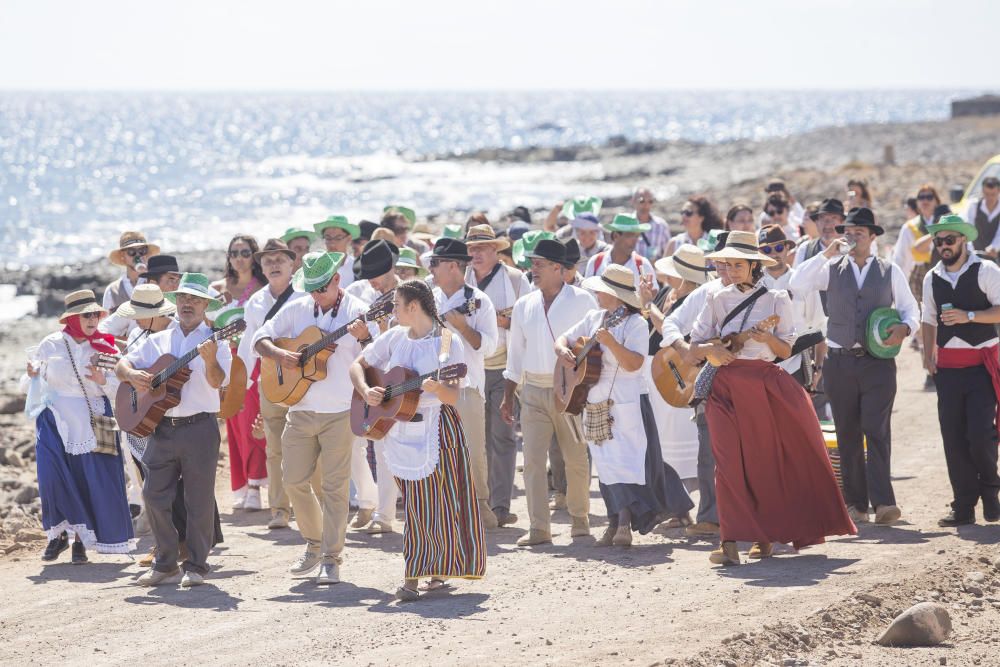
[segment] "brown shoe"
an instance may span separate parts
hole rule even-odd
[[[359,508],[354,520],[351,524],[351,528],[358,529],[366,527],[370,522],[375,508]]]
[[[740,565],[740,558],[735,541],[723,541],[719,548],[711,552],[709,559],[711,563],[721,565]]]
[[[566,495],[563,493],[556,492],[550,502],[550,509],[555,510],[566,510],[567,506]]]
[[[279,529],[288,528],[289,520],[289,514],[287,510],[281,509],[273,509],[271,515],[271,519],[267,525],[267,528],[272,530]]]
[[[698,522],[685,527],[685,535],[692,537],[717,537],[720,532],[719,524],[708,522]]]
[[[478,502],[479,509],[483,524],[485,529],[490,530],[498,528],[498,521],[497,517],[493,512],[486,500],[480,499]]]
[[[601,537],[595,542],[595,546],[604,547],[612,546],[614,538],[616,534],[616,528],[608,525]]]
[[[876,507],[875,518],[875,523],[881,525],[889,525],[897,521],[901,518],[901,510],[894,505],[883,506]]]
[[[545,531],[538,529],[530,529],[528,533],[520,538],[517,542],[517,546],[522,547],[539,545],[544,544],[551,544],[552,540],[551,534],[549,531]]]
[[[156,549],[155,544],[146,555],[141,558],[138,562],[139,566],[148,568],[152,566],[155,561],[156,553]]]
[[[768,542],[754,542],[748,553],[748,558],[753,559],[762,559],[771,557],[773,553],[773,544]]]
[[[612,542],[613,546],[617,546],[624,547],[631,546],[632,542],[632,533],[629,525],[620,525],[615,534]]]
[[[571,537],[584,537],[590,535],[589,516],[578,517],[574,516],[572,518]]]

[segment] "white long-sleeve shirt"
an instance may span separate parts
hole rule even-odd
[[[481,305],[472,313],[465,316],[467,324],[481,335],[480,349],[473,349],[472,344],[465,340],[465,362],[467,366],[468,386],[485,396],[485,376],[484,359],[493,354],[496,348],[498,336],[498,329],[495,309],[486,294],[479,289],[471,288],[471,298],[479,300]],[[440,287],[434,286],[433,292],[438,312],[442,317],[447,312],[463,305],[465,301],[465,290],[460,288],[448,298]],[[456,335],[460,335],[457,330],[448,325]]]
[[[514,306],[508,340],[507,363],[504,378],[519,384],[525,382],[541,387],[551,387],[556,361],[554,346],[555,340],[583,319],[589,311],[598,307],[595,298],[586,290],[568,285],[564,285],[546,312],[542,292],[537,289],[519,299]]]
[[[691,292],[676,310],[664,319],[662,330],[662,340],[661,347],[667,347],[691,333],[695,323],[706,302],[707,296],[720,290],[724,287],[720,278],[716,278],[703,284]]]
[[[790,296],[783,290],[771,290],[761,295],[753,304],[748,315],[745,310],[732,319],[723,327],[722,323],[729,313],[750,296],[753,291],[741,292],[736,285],[730,285],[708,296],[705,305],[698,317],[691,335],[692,341],[702,343],[717,337],[740,332],[753,327],[771,315],[778,315],[780,319],[772,331],[778,338],[790,344],[795,340],[794,316]],[[740,359],[772,361],[777,357],[767,344],[749,338],[736,356]],[[748,316],[744,325],[744,315]]]
[[[901,228],[895,245],[893,251],[892,260],[902,271],[905,276],[909,276],[916,264],[912,251],[913,246],[916,240],[908,220]],[[925,225],[933,224],[933,219],[929,220],[925,219],[923,221]]]
[[[939,311],[933,295],[932,281],[935,274],[949,282],[953,287],[957,286],[958,281],[964,273],[977,263],[981,264],[979,270],[977,282],[980,290],[984,293],[991,304],[1000,306],[1000,266],[993,262],[983,262],[977,255],[970,253],[968,259],[957,272],[948,272],[941,261],[924,277],[923,288],[923,305],[922,322],[936,327],[940,325],[938,321]],[[969,348],[970,344],[956,336],[952,336],[945,346],[947,348]],[[998,339],[995,337],[975,347],[990,347],[997,345]]]
[[[246,327],[237,350],[237,355],[243,362],[247,370],[247,386],[249,387],[252,383],[250,376],[259,357],[255,350],[252,342],[256,333],[264,323],[264,318],[278,299],[272,293],[270,287],[268,286],[254,293],[247,301],[244,306],[244,319],[246,323]],[[294,301],[308,296],[306,292],[293,291],[281,309]]]
[[[830,267],[844,258],[840,255],[828,259],[824,254],[819,254],[794,268],[789,283],[789,287],[793,293],[805,296],[808,292],[828,290]],[[891,286],[894,308],[899,312],[903,323],[909,327],[911,335],[916,332],[920,321],[920,307],[910,290],[907,278],[898,265],[891,263]],[[850,262],[857,286],[860,290],[875,259],[875,255],[869,255],[862,269],[852,258]],[[839,344],[827,338],[828,347],[839,348]]]
[[[788,270],[780,276],[776,278],[765,270],[763,282],[769,289],[788,291],[792,301],[793,321],[797,337],[809,331],[825,331],[826,319],[818,291],[809,291],[802,295],[792,292],[789,287],[792,271]],[[796,354],[778,364],[789,374],[794,373],[801,367],[801,354]]]

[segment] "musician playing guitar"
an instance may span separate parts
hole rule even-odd
[[[151,570],[138,579],[138,584],[151,586],[181,583],[184,587],[200,585],[208,572],[207,557],[214,539],[215,481],[220,442],[220,435],[216,418],[220,405],[219,388],[227,383],[232,359],[230,346],[212,341],[212,329],[203,321],[206,309],[222,305],[210,296],[208,277],[198,273],[186,273],[182,278],[178,289],[166,296],[177,305],[177,325],[149,336],[117,364],[116,376],[141,391],[150,391],[155,376],[145,371],[167,353],[178,358],[197,347],[198,355],[188,365],[191,375],[181,388],[179,404],[168,410],[153,432],[142,459],[146,472],[143,490],[149,520],[156,544],[156,558]],[[178,483],[183,474],[187,515],[187,559],[183,562],[184,575],[178,570],[179,537],[171,516]]]
[[[445,578],[481,578],[485,572],[486,552],[485,536],[474,493],[462,420],[453,406],[459,401],[460,383],[427,378],[419,386],[420,393],[416,414],[407,422],[397,422],[385,436],[388,467],[401,488],[406,518],[403,539],[405,583],[395,591],[401,601],[419,600],[418,578],[431,577],[428,589],[443,587]],[[407,369],[419,376],[441,372],[446,366],[465,363],[468,349],[462,338],[441,325],[431,289],[424,281],[410,280],[397,287],[394,296],[396,318],[400,324],[377,338],[351,367],[350,376],[356,390],[373,409],[382,406],[387,397],[387,387],[369,385],[365,371]]]
[[[352,393],[347,377],[348,367],[362,350],[361,341],[370,341],[371,335],[363,318],[367,309],[362,303],[342,290],[338,270],[345,260],[342,253],[315,252],[303,257],[302,288],[312,296],[289,303],[257,331],[252,344],[261,357],[277,361],[288,370],[300,370],[301,353],[278,348],[271,340],[287,337],[296,337],[312,325],[328,333],[346,325],[349,333],[338,340],[333,354],[326,360],[326,377],[314,383],[301,400],[289,407],[286,426],[282,436],[283,464],[283,482],[295,513],[300,532],[307,543],[306,552],[289,568],[292,575],[306,575],[320,566],[316,584],[334,584],[339,582],[339,568],[346,535],[353,438],[349,424],[349,411]],[[310,482],[319,464],[322,476],[321,495],[317,501]]]
[[[487,468],[485,412],[485,380],[484,359],[493,353],[497,343],[498,331],[495,309],[486,294],[466,283],[465,276],[468,263],[471,259],[464,242],[449,238],[441,238],[435,243],[429,263],[434,280],[433,294],[438,311],[448,327],[463,338],[466,349],[466,363],[468,367],[468,385],[460,390],[459,400],[456,406],[465,430],[477,499],[484,526],[489,530],[499,525],[491,507]]]

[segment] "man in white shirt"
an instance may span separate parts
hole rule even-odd
[[[516,466],[517,449],[513,427],[503,419],[500,410],[505,388],[504,372],[506,365],[511,311],[518,298],[529,293],[532,288],[524,273],[499,261],[499,251],[509,247],[509,240],[497,236],[490,225],[476,225],[467,231],[466,243],[471,260],[465,276],[466,283],[473,285],[487,295],[496,314],[497,338],[494,352],[484,358],[484,380],[486,451],[490,500],[490,505],[500,527],[517,522],[517,516],[510,512]]]
[[[300,532],[307,543],[306,551],[289,569],[293,575],[305,576],[320,566],[316,584],[334,584],[339,582],[339,568],[345,540],[349,507],[349,487],[354,438],[350,426],[350,406],[353,389],[347,375],[348,368],[372,337],[363,318],[367,307],[340,289],[340,269],[344,261],[343,253],[310,253],[303,258],[302,277],[304,289],[312,299],[299,299],[282,308],[275,317],[261,327],[253,337],[252,344],[261,358],[277,361],[293,377],[302,370],[303,352],[290,352],[277,347],[272,341],[278,338],[297,337],[310,327],[317,327],[327,335],[344,326],[348,331],[335,342],[335,350],[326,360],[326,377],[314,382],[299,402],[289,407],[282,439],[283,461],[283,481],[294,511]],[[318,502],[310,485],[318,465],[322,475],[321,492]]]
[[[974,249],[983,253],[992,259],[996,260],[1000,251],[1000,180],[995,176],[987,176],[982,183],[982,197],[974,199],[970,202],[964,216],[965,221],[975,226],[977,231],[976,240],[972,241]]]
[[[551,542],[546,470],[547,452],[554,432],[562,450],[567,476],[567,506],[572,519],[571,537],[589,536],[589,465],[579,417],[556,411],[552,380],[556,364],[555,340],[597,306],[594,297],[584,290],[565,284],[566,247],[556,239],[541,239],[529,255],[535,290],[517,301],[512,314],[505,377],[506,381],[501,413],[508,424],[513,422],[514,392],[521,385],[521,422],[524,439],[524,477],[530,522],[530,531],[517,542],[520,547]]]
[[[610,248],[591,257],[584,272],[584,278],[602,275],[609,264],[617,264],[625,266],[635,273],[637,282],[644,275],[656,275],[653,266],[649,260],[634,251],[641,234],[649,231],[650,225],[646,223],[640,223],[636,218],[620,214],[615,216],[612,222],[604,225],[604,229],[611,234],[612,244]]]
[[[186,587],[200,585],[209,570],[207,558],[215,533],[215,479],[221,439],[216,417],[220,407],[219,388],[227,384],[232,358],[228,344],[217,344],[212,338],[212,329],[203,321],[206,309],[222,305],[208,296],[209,281],[202,273],[185,273],[178,288],[167,297],[176,303],[178,324],[148,337],[117,364],[116,373],[119,379],[142,391],[149,391],[155,376],[145,371],[166,353],[178,358],[197,348],[197,354],[188,364],[191,374],[180,390],[180,403],[168,410],[152,434],[142,460],[146,470],[143,490],[147,513],[156,544],[156,558],[151,570],[137,580],[140,585],[152,586],[178,583]],[[172,517],[172,507],[181,475],[183,476],[187,519],[186,542],[189,558],[183,563],[184,575],[178,567],[179,539]]]
[[[328,253],[338,253],[343,254],[345,258],[339,270],[341,289],[348,287],[355,279],[353,268],[355,259],[351,247],[352,240],[358,238],[360,231],[358,225],[349,222],[345,216],[330,216],[325,221],[314,224],[315,232],[321,237]]]
[[[459,400],[456,407],[464,427],[477,499],[485,528],[490,529],[499,526],[491,507],[486,454],[485,407],[485,376],[484,359],[493,353],[497,345],[498,331],[495,309],[486,294],[465,282],[466,270],[471,259],[465,242],[449,238],[441,238],[435,243],[429,262],[430,271],[434,279],[433,293],[439,315],[450,329],[463,338],[466,350],[467,386],[460,389]]]
[[[823,253],[806,261],[794,270],[788,286],[794,294],[803,296],[812,291],[826,290],[828,318],[827,329],[828,356],[824,364],[824,386],[832,409],[841,459],[845,502],[854,523],[868,523],[870,508],[874,506],[876,524],[892,524],[900,518],[891,482],[891,414],[896,392],[896,360],[872,356],[865,347],[868,318],[876,309],[894,307],[900,314],[901,322],[891,327],[884,345],[889,348],[900,344],[919,327],[919,307],[900,268],[891,262],[872,255],[872,248],[877,236],[883,233],[870,208],[853,208],[837,230],[849,240],[836,240]],[[842,246],[849,254],[842,254]]]

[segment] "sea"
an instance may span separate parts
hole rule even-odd
[[[123,229],[139,229],[169,250],[221,249],[233,234],[245,231],[266,239],[293,225],[311,224],[333,214],[376,221],[384,204],[406,205],[422,216],[447,211],[484,210],[497,216],[517,206],[540,207],[581,192],[606,196],[625,195],[623,186],[601,182],[600,166],[587,162],[538,165],[427,158],[461,154],[483,148],[601,144],[618,135],[633,140],[689,140],[708,143],[791,135],[820,127],[876,122],[905,122],[947,118],[951,99],[965,95],[961,90],[916,91],[700,92],[571,92],[259,94],[0,92],[0,264],[9,269],[44,264],[65,264],[105,256]]]

